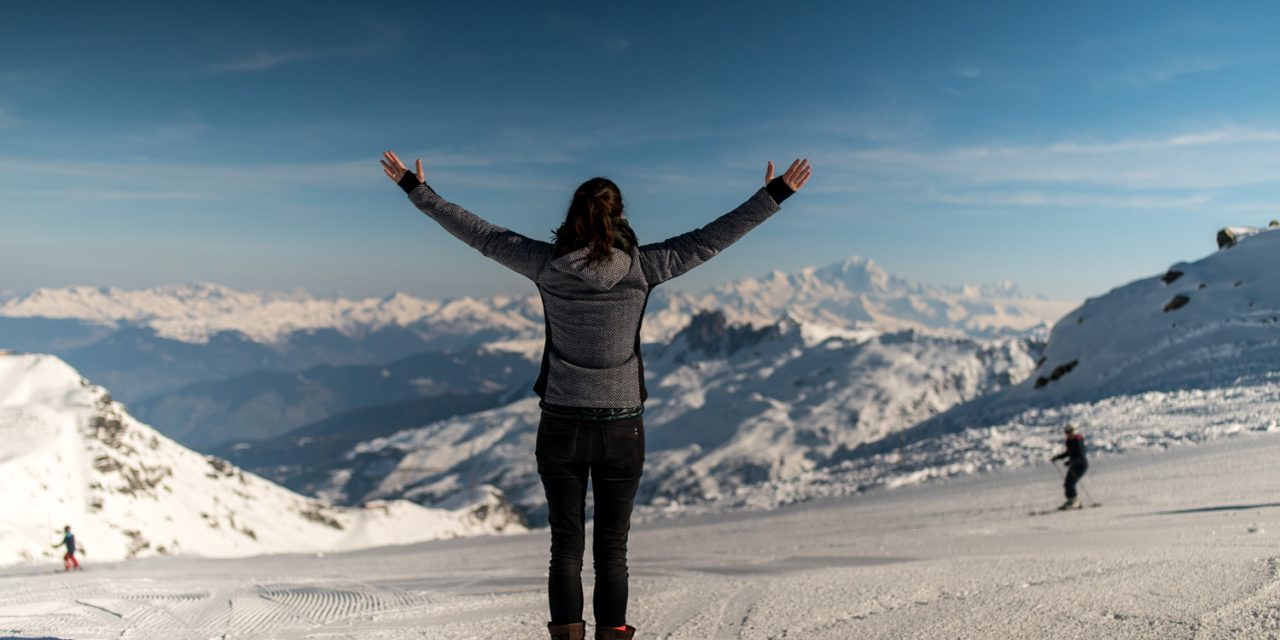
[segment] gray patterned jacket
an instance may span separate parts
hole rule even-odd
[[[752,195],[746,202],[699,229],[660,242],[631,248],[628,253],[614,247],[612,260],[588,265],[585,260],[589,247],[554,258],[554,245],[499,227],[440,197],[432,188],[413,179],[401,182],[413,204],[453,235],[489,258],[534,281],[542,297],[547,332],[540,374],[534,389],[546,404],[584,408],[632,408],[641,406],[647,396],[640,350],[640,326],[651,289],[706,262],[774,214],[790,191],[779,179]]]

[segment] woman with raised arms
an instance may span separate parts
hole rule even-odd
[[[597,176],[576,188],[563,223],[554,232],[553,242],[538,241],[493,224],[442,198],[427,182],[421,159],[413,173],[389,150],[380,162],[386,175],[406,192],[411,203],[461,241],[534,282],[542,298],[546,325],[546,341],[535,390],[542,402],[534,455],[547,500],[552,542],[548,584],[552,639],[585,639],[581,574],[585,540],[585,500],[589,477],[594,490],[594,551],[596,580],[593,601],[597,639],[631,639],[636,630],[625,622],[628,593],[627,547],[630,519],[644,461],[643,404],[647,396],[640,350],[640,329],[647,300],[653,288],[711,259],[779,210],[782,201],[803,187],[812,174],[808,160],[798,159],[778,178],[768,162],[764,185],[739,206],[701,228],[655,244],[640,245],[626,220],[621,192],[612,181]]]

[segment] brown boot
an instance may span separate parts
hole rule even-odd
[[[548,622],[548,629],[552,640],[585,640],[585,622],[578,622],[565,625],[553,625]]]
[[[636,632],[636,628],[626,624],[626,630],[620,630],[613,628],[596,628],[596,640],[631,640]]]

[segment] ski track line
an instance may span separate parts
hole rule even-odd
[[[720,612],[720,622],[713,638],[743,638],[749,626],[749,617],[759,601],[765,595],[763,591],[748,582],[734,590],[722,605]]]
[[[88,602],[82,599],[73,600],[76,604],[103,612],[115,617],[117,619],[123,619],[125,615],[104,606]]]

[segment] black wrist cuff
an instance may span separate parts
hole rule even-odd
[[[423,184],[418,178],[416,174],[407,170],[397,184],[407,194],[412,193],[419,185]]]
[[[787,198],[796,192],[789,187],[781,177],[776,177],[765,186],[767,191],[776,203],[780,205]]]

